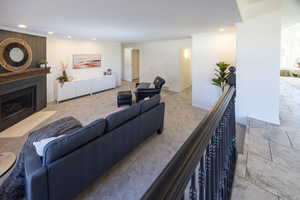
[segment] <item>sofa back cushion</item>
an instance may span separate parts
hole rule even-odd
[[[156,94],[158,95],[156,95],[151,98],[147,100],[143,100],[139,102],[141,109],[140,108],[141,113],[147,112],[149,110],[156,106],[160,103],[160,95]]]
[[[123,124],[139,115],[140,111],[140,105],[138,104],[134,104],[128,108],[125,109],[114,113],[106,117],[107,124],[106,129],[107,132],[112,130]]]
[[[60,158],[84,145],[94,139],[103,135],[105,130],[106,125],[106,121],[103,119],[99,119],[82,128],[78,130],[72,134],[62,137],[59,138],[47,144],[44,149],[43,156],[43,164],[46,165]]]

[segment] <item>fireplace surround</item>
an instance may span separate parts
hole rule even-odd
[[[33,87],[30,87],[13,92],[3,95],[0,98],[0,117],[2,122],[8,124],[12,124],[16,121],[19,121],[19,119],[23,119],[28,116],[35,112],[36,108],[36,86],[31,86]]]
[[[39,61],[47,59],[46,54],[46,37],[32,35],[8,31],[4,30],[0,30],[0,41],[3,45],[9,43],[8,47],[4,45],[3,53],[0,57],[5,60],[5,63],[11,63],[11,61],[16,62],[14,66],[19,67],[27,61],[27,65],[21,70],[10,70],[2,64],[0,67],[0,135],[2,130],[4,130],[27,117],[28,116],[43,109],[46,105],[47,101],[46,78],[47,74],[50,73],[50,68],[41,68],[37,65]],[[18,50],[19,53],[17,53],[11,50]],[[31,59],[24,59],[28,57],[29,55]],[[12,44],[8,42],[12,40]]]
[[[30,115],[46,107],[46,75],[42,75],[35,77],[16,81],[4,84],[0,84],[0,131],[1,131],[7,128],[24,119]]]

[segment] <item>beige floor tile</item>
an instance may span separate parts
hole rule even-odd
[[[234,190],[233,188],[231,200],[255,200],[253,199],[260,200],[278,200],[278,197],[273,194],[266,191],[249,182],[245,179],[239,177],[235,177],[234,186]]]

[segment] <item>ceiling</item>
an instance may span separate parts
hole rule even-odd
[[[240,11],[241,16],[243,20],[245,20],[257,17],[257,16],[264,15],[271,12],[280,10],[282,5],[282,0],[237,0],[237,1]]]
[[[174,39],[190,37],[192,34],[207,31],[215,31],[222,27],[235,24],[241,20],[239,11],[236,0],[133,0],[90,0],[88,1],[80,0],[2,0],[0,10],[0,27],[15,29],[18,24],[24,24],[28,26],[27,31],[39,34],[47,34],[48,31],[52,31],[59,35],[71,35],[72,37],[95,38],[105,40],[112,40],[124,42],[129,42],[170,39]]]

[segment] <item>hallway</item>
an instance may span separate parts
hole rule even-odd
[[[239,155],[234,186],[232,196],[232,200],[250,200],[254,199],[263,200],[300,200],[300,194],[300,122],[300,78],[281,78],[280,111],[280,118],[281,122],[280,126],[273,125],[251,119],[249,119],[248,124],[244,149],[244,153]]]

